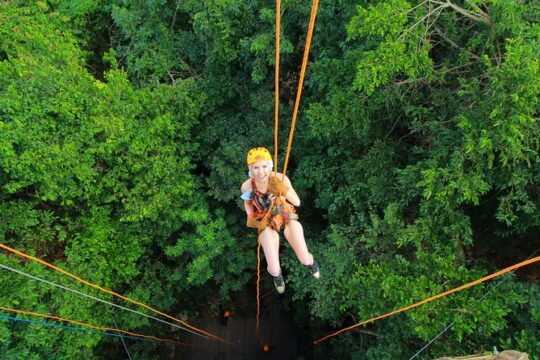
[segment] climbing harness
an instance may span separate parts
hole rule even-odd
[[[294,206],[284,200],[276,198],[274,194],[263,193],[258,190],[255,182],[252,178],[251,183],[252,189],[250,203],[254,206],[257,211],[249,217],[253,218],[256,222],[251,223],[252,227],[257,227],[260,233],[261,232],[268,227],[280,232],[282,227],[290,221],[298,219]]]

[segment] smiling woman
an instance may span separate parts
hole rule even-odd
[[[274,278],[274,284],[278,293],[284,293],[285,285],[281,271],[279,259],[279,232],[283,227],[285,237],[295,252],[300,262],[308,267],[311,274],[314,278],[320,278],[320,273],[318,267],[307,247],[302,226],[298,220],[295,207],[300,205],[300,200],[289,179],[281,173],[273,172],[273,164],[271,155],[267,149],[262,147],[250,149],[247,156],[247,164],[249,168],[249,179],[244,182],[241,187],[242,197],[247,215],[247,226],[257,228],[267,263],[267,270]]]

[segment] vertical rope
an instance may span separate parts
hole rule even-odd
[[[263,341],[261,340],[259,328],[260,322],[260,251],[261,245],[260,236],[258,236],[257,239],[258,243],[257,250],[257,280],[256,287],[257,303],[256,330],[256,335],[260,343],[261,347],[263,346]]]
[[[277,174],[278,168],[278,140],[279,118],[279,75],[280,71],[279,67],[280,63],[280,36],[281,2],[280,0],[276,0],[275,31],[275,81],[274,85],[275,89],[274,125],[274,173]],[[260,249],[261,245],[260,238],[258,235],[257,242],[258,240],[257,253],[257,281],[256,285],[257,301],[256,328],[256,334],[262,348],[263,344],[260,335]],[[263,221],[268,217],[273,206],[273,203],[269,211],[263,219]]]
[[[314,0],[312,6],[305,47],[303,59],[295,103],[293,112],[292,121],[291,127],[289,135],[287,148],[281,182],[280,197],[282,192],[285,175],[287,170],[290,152],[292,145],[298,112],[300,102],[301,98],[304,80],[310,49],[315,23],[319,0]]]
[[[275,40],[276,44],[275,49],[275,107],[274,116],[275,120],[274,131],[274,170],[277,174],[278,168],[278,142],[279,108],[279,84],[280,62],[280,28],[281,8],[281,4],[280,0],[276,0],[276,15],[275,36]]]
[[[318,5],[318,0],[314,0],[312,5],[310,18],[303,59],[293,114],[292,122],[288,142],[287,149],[279,194],[276,200],[279,202],[279,199],[282,194],[285,175],[287,168],[290,151],[292,144],[298,111],[309,54],[312,37],[314,28]],[[276,0],[276,45],[275,54],[276,58],[275,69],[275,108],[274,114],[275,118],[274,135],[274,170],[277,174],[278,164],[278,135],[279,113],[279,71],[280,49],[280,27],[281,5],[280,0]],[[263,343],[260,337],[259,324],[260,326],[260,249],[261,245],[260,238],[258,235],[257,260],[257,304],[256,333],[262,347]],[[271,205],[263,220],[267,219],[271,212],[274,205],[274,200]]]

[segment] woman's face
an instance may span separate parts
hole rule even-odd
[[[250,167],[253,175],[253,178],[258,181],[262,181],[267,180],[268,176],[271,172],[271,168],[268,161],[261,161],[253,163]]]

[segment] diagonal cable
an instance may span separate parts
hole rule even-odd
[[[425,345],[408,360],[411,360],[415,358],[425,350],[428,348],[439,338],[455,324],[455,321],[453,321],[448,325],[439,333]],[[508,276],[503,277],[498,283],[491,287],[479,300],[481,301],[485,299],[489,294],[510,277]],[[528,260],[534,257],[540,250],[540,248],[539,248],[531,254],[526,260]],[[515,271],[513,271],[509,273],[513,273]]]
[[[75,327],[64,325],[54,324],[46,322],[32,320],[2,315],[0,315],[0,319],[5,319],[13,321],[17,321],[31,324],[44,326],[49,327],[65,329],[76,331],[81,331],[99,334],[100,335],[130,339],[148,341],[156,341],[154,340],[145,338],[126,335],[115,334],[113,333],[100,331],[92,329],[81,327]]]
[[[129,351],[125,342],[123,338],[122,337],[120,338],[124,348],[128,356],[128,359],[131,360],[133,359],[131,357]],[[112,313],[111,312],[111,317],[113,321],[115,327],[119,334],[120,334],[117,324],[114,317]]]
[[[138,311],[127,308],[122,306],[81,292],[46,280],[26,273],[22,271],[0,264],[0,268],[10,271],[14,272],[27,277],[47,284],[56,287],[91,299],[95,301],[103,303],[120,309],[131,312],[150,319],[160,322],[191,333],[203,337],[208,338],[206,335],[200,334],[178,325],[158,318],[153,316],[142,313]]]
[[[23,310],[4,307],[5,306],[0,306],[0,310],[4,311],[33,316],[50,319],[57,321],[70,323],[73,324],[100,331],[111,332],[116,331],[120,333],[137,337],[155,340],[155,341],[176,343],[180,345],[187,346],[191,346],[193,345],[180,342],[176,340],[155,337],[155,336],[136,333],[130,331],[110,328],[97,325],[94,325],[71,319],[59,317],[54,315],[38,313],[30,311]]]
[[[414,303],[396,310],[363,321],[348,327],[346,327],[325,336],[313,342],[314,344],[318,344],[323,341],[358,327],[407,311],[425,304],[450,295],[477,285],[517,269],[540,261],[540,256],[538,256],[513,265],[503,269],[484,277],[465,284]]]
[[[141,302],[132,299],[83,279],[71,273],[43,260],[31,255],[29,255],[23,252],[12,248],[0,242],[0,248],[26,259],[34,261],[72,278],[81,283],[121,299],[149,310],[154,313],[175,321],[183,325],[188,328],[208,336],[214,340],[226,343],[230,345],[233,344],[217,336],[192,326],[185,322]]]

